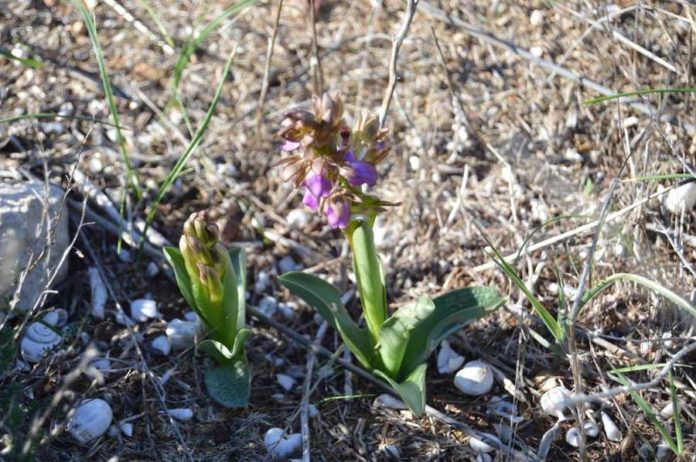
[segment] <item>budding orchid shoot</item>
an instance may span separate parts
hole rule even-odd
[[[330,227],[344,229],[358,215],[374,215],[390,204],[366,192],[364,187],[376,186],[378,178],[377,165],[385,159],[389,152],[389,146],[386,140],[387,130],[379,128],[378,119],[374,116],[359,116],[351,130],[343,118],[343,103],[336,93],[312,97],[312,111],[298,110],[287,113],[278,134],[283,140],[280,150],[289,154],[277,164],[284,166],[283,177],[287,180],[292,180],[296,186],[305,188],[303,202],[308,208],[325,216]]]

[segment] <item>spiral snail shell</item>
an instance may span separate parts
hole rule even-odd
[[[81,443],[85,443],[102,435],[107,431],[111,424],[113,416],[112,410],[109,404],[105,401],[101,399],[89,399],[82,402],[69,413],[69,418],[67,428],[73,437]]]
[[[29,325],[20,344],[21,353],[23,358],[30,363],[37,363],[46,356],[48,352],[54,348],[62,342],[62,337],[52,329],[43,323],[35,322]]]

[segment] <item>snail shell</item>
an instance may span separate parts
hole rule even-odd
[[[475,396],[479,396],[488,393],[491,389],[493,385],[493,374],[490,365],[482,361],[475,360],[467,363],[456,375],[454,379],[454,384],[459,390],[468,395]]]
[[[57,308],[45,314],[42,319],[46,323],[56,327],[64,327],[68,320],[68,314],[66,310],[61,308]]]
[[[555,416],[560,419],[565,419],[564,411],[566,408],[565,402],[570,396],[569,391],[563,386],[557,386],[544,393],[541,398],[540,403],[542,410],[547,414]]]
[[[107,431],[111,424],[113,416],[112,410],[109,404],[105,401],[101,399],[91,399],[81,402],[69,415],[69,419],[67,429],[75,439],[82,443],[86,443],[101,436]]]
[[[295,453],[298,452],[302,445],[302,438],[300,433],[292,434],[288,435],[285,431],[279,428],[271,428],[266,433],[264,439],[264,443],[267,450],[273,459],[287,459]]]
[[[28,326],[20,345],[22,356],[27,362],[36,363],[46,356],[46,353],[54,348],[61,343],[62,337],[57,333],[46,325],[39,322],[34,322]]]

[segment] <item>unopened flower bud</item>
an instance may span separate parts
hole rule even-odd
[[[223,293],[223,287],[220,274],[211,267],[199,262],[197,265],[199,278],[201,283],[207,290],[209,299],[211,303],[217,303],[221,301]]]

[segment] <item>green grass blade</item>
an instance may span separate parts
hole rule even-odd
[[[644,413],[650,422],[660,434],[665,441],[675,454],[679,454],[677,445],[665,427],[660,421],[651,407],[640,394],[635,391],[628,391],[634,401]],[[622,374],[617,372],[615,378],[623,385],[629,387],[631,386],[630,381]]]
[[[179,83],[190,58],[203,41],[221,25],[225,20],[241,11],[246,7],[258,0],[241,0],[236,4],[231,6],[226,9],[218,16],[208,23],[204,29],[192,40],[184,45],[176,63],[173,76],[173,88],[178,88]]]
[[[683,433],[681,424],[681,420],[679,404],[673,377],[671,370],[668,376],[670,387],[670,392],[673,408],[673,422],[674,422],[677,450],[676,454],[680,455],[684,452],[683,443]]]
[[[496,264],[511,281],[522,291],[529,301],[535,311],[549,331],[553,336],[557,343],[562,342],[565,336],[562,327],[550,313],[533,294],[511,266],[507,263],[505,259],[482,229],[477,224],[477,227],[485,240],[492,250],[492,255],[489,254]]]
[[[611,372],[621,373],[621,374],[629,372],[635,372],[648,370],[657,369],[664,367],[668,363],[656,363],[654,364],[643,364],[625,367],[621,368],[611,369],[610,373]]]
[[[107,103],[116,131],[117,143],[123,159],[127,174],[127,185],[133,189],[137,200],[142,196],[136,172],[132,165],[125,146],[125,140],[120,129],[121,126],[118,112],[114,98],[113,91],[106,67],[102,50],[100,44],[94,17],[81,0],[69,0],[73,5],[81,14],[88,32],[97,63],[101,80]],[[125,202],[125,189],[121,199],[121,213],[123,213],[123,206]]]
[[[140,4],[146,11],[157,27],[160,33],[165,41],[169,46],[174,47],[175,43],[169,34],[166,28],[162,22],[159,17],[152,8],[147,0],[137,0],[138,4]]]
[[[581,308],[605,289],[609,287],[617,281],[624,280],[638,284],[662,296],[686,311],[696,318],[696,309],[688,301],[666,288],[653,281],[641,276],[629,273],[617,273],[608,277],[601,281],[587,292],[583,297],[580,306]]]
[[[641,95],[656,94],[685,93],[696,93],[696,88],[690,87],[685,87],[683,88],[669,88],[647,89],[631,92],[624,92],[588,99],[583,102],[583,104],[590,105],[602,103],[607,101],[624,97],[639,96]]]
[[[39,60],[34,58],[21,58],[12,54],[12,52],[6,48],[0,47],[0,56],[3,56],[8,59],[13,60],[18,62],[24,66],[34,69],[40,69],[43,67],[43,63]]]
[[[235,53],[233,50],[230,54],[226,62],[220,81],[217,86],[211,103],[205,116],[185,150],[163,182],[155,199],[149,209],[146,220],[146,227],[141,236],[145,236],[146,232],[155,216],[158,206],[163,198],[179,175],[196,148],[200,143],[207,129],[209,123],[220,99],[224,83],[228,75],[233,59]]]
[[[640,176],[632,178],[623,179],[622,182],[629,183],[629,182],[650,181],[672,180],[691,179],[695,177],[689,173],[684,173],[680,174],[664,174],[660,175]]]

